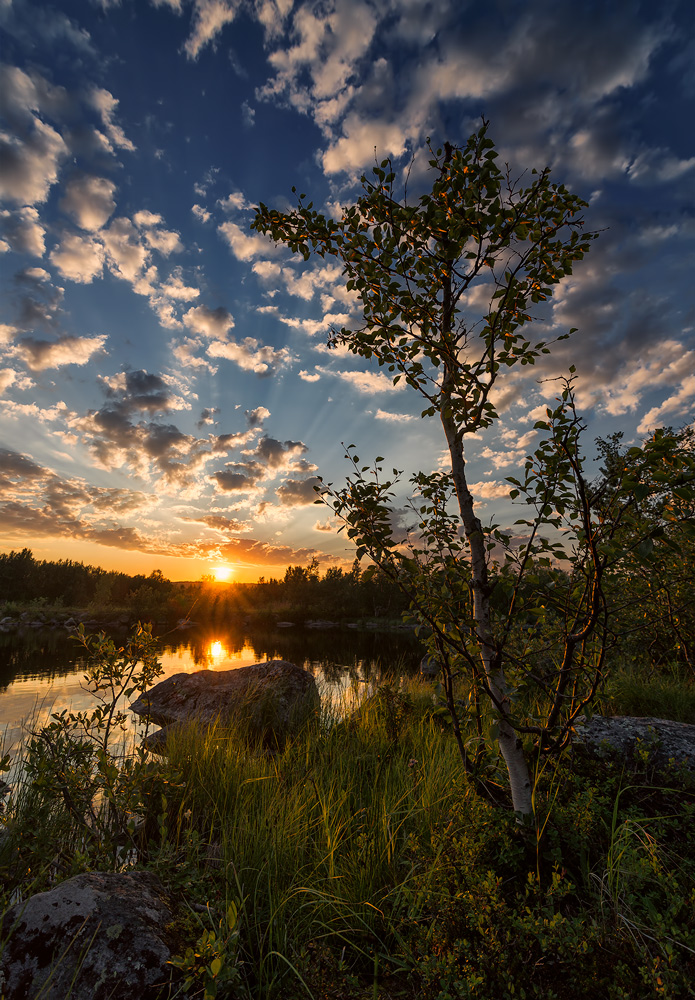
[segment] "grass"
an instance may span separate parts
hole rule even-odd
[[[335,708],[328,709],[274,757],[250,746],[240,731],[221,728],[180,730],[157,777],[144,790],[136,865],[155,871],[181,904],[173,932],[180,942],[175,964],[194,996],[267,1000],[391,1000],[420,997],[436,1000],[506,998],[639,1000],[689,996],[695,974],[695,796],[675,773],[654,781],[606,762],[600,766],[568,758],[548,765],[537,778],[536,803],[547,822],[538,844],[521,837],[512,815],[491,807],[470,791],[451,734],[433,717],[431,688],[416,679],[376,700],[351,723],[341,722]],[[50,790],[22,787],[8,806],[0,856],[0,879],[5,905],[83,869],[124,865],[124,856],[84,840]],[[73,837],[69,862],[63,849],[67,836]]]
[[[685,674],[682,667],[668,666],[645,676],[646,672],[643,667],[632,664],[624,665],[609,674],[609,681],[605,695],[606,707],[610,714],[643,717],[663,718],[695,725],[695,679],[690,673]]]

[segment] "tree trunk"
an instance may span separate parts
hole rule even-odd
[[[533,806],[532,786],[521,740],[508,721],[509,703],[503,669],[498,660],[490,623],[490,591],[487,567],[485,540],[481,523],[474,512],[474,504],[466,480],[462,438],[453,420],[451,405],[447,400],[444,386],[441,419],[449,448],[454,483],[465,533],[470,547],[473,600],[473,613],[483,666],[490,690],[499,707],[499,746],[508,771],[514,811],[523,825],[530,826],[535,822]]]

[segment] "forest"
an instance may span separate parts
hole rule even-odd
[[[69,560],[36,560],[29,549],[0,554],[0,608],[6,616],[23,611],[38,620],[73,617],[107,623],[125,613],[135,620],[150,621],[161,625],[173,623],[183,617],[203,623],[219,624],[234,618],[291,617],[300,621],[310,617],[336,620],[368,618],[392,621],[399,618],[407,606],[407,600],[397,584],[373,566],[362,568],[356,561],[348,571],[330,566],[322,575],[315,560],[307,566],[289,565],[281,579],[261,577],[257,583],[218,583],[210,577],[186,583],[169,581],[158,569],[147,575],[128,575]]]

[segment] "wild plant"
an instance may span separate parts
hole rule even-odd
[[[86,652],[87,662],[84,687],[98,702],[94,709],[74,712],[67,709],[52,713],[47,723],[30,731],[19,770],[17,792],[9,802],[7,827],[20,855],[30,864],[30,854],[54,858],[54,866],[71,874],[99,860],[100,865],[119,866],[133,860],[146,816],[156,808],[171,776],[167,768],[152,760],[142,744],[135,744],[124,702],[145,690],[161,672],[151,626],[138,624],[126,642],[120,645],[104,633],[88,636],[81,625],[75,636]]]

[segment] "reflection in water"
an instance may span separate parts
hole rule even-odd
[[[411,634],[402,632],[386,633],[340,629],[321,631],[297,627],[291,630],[250,629],[234,624],[226,628],[200,626],[185,633],[173,632],[161,637],[161,679],[183,672],[190,673],[200,670],[229,670],[271,659],[290,660],[313,673],[323,697],[336,706],[349,703],[364,686],[383,672],[413,673],[417,668],[423,650]],[[5,729],[7,743],[15,742],[21,735],[22,722],[38,702],[43,704],[37,715],[43,723],[52,712],[68,707],[74,710],[87,710],[97,705],[82,686],[86,662],[75,639],[64,631],[37,632],[0,634],[0,735]]]

